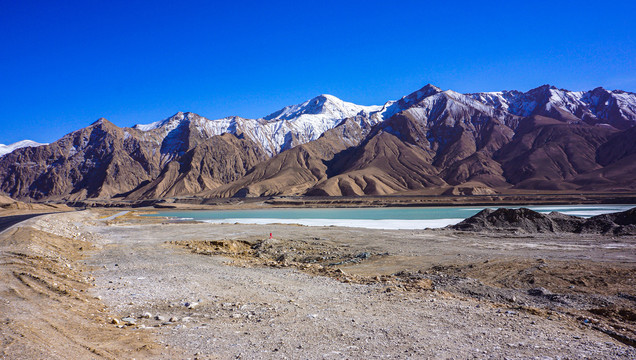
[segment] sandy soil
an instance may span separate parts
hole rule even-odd
[[[140,218],[120,211],[85,211],[43,216],[26,221],[0,234],[2,283],[0,291],[1,337],[0,357],[9,358],[109,358],[295,358],[509,358],[635,358],[636,237],[550,235],[474,234],[449,231],[383,231],[349,228],[278,225],[213,225]]]
[[[0,284],[0,330],[0,357],[10,359],[35,359],[102,358],[112,359],[125,358],[130,354],[150,355],[159,354],[151,350],[156,347],[150,334],[125,334],[107,323],[108,309],[93,295],[89,293],[94,279],[82,261],[89,252],[99,251],[94,236],[88,232],[82,232],[69,220],[80,221],[85,218],[85,214],[74,213],[70,214],[57,214],[28,220],[3,232],[0,236],[0,276],[3,280]]]

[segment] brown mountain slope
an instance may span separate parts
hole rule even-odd
[[[87,127],[69,134],[51,144],[34,148],[22,148],[0,158],[0,178],[2,182],[0,189],[17,199],[54,200],[81,200],[89,198],[99,198],[103,199],[128,195],[134,198],[181,195],[212,188],[239,178],[251,167],[264,159],[262,147],[254,143],[229,145],[228,141],[205,143],[211,136],[203,125],[206,120],[195,114],[184,114],[180,113],[164,121],[166,126],[145,131],[135,128],[119,128],[103,118]],[[197,149],[201,145],[201,149],[183,157],[192,149]],[[173,161],[184,159],[185,163]]]
[[[321,182],[308,192],[308,195],[332,196],[351,195],[384,195],[412,189],[420,189],[430,186],[441,186],[445,185],[444,181],[437,176],[437,169],[430,165],[432,157],[430,151],[426,151],[420,147],[404,142],[392,134],[381,131],[359,147],[356,152],[346,159],[341,159],[340,162],[352,162],[343,173]]]
[[[0,190],[17,199],[83,199],[87,197],[108,198],[120,193],[132,190],[142,182],[154,178],[159,172],[159,159],[154,142],[141,140],[138,132],[132,129],[126,131],[101,118],[90,126],[67,135],[52,144],[31,148],[19,149],[0,158],[0,178],[2,182]]]
[[[167,164],[157,178],[127,195],[126,199],[139,199],[156,198],[196,194],[206,190],[210,190],[238,179],[245,175],[247,170],[266,159],[264,152],[250,140],[238,137],[232,134],[227,133],[206,140],[190,150],[181,157]]]
[[[506,180],[503,175],[503,170],[500,163],[494,160],[483,152],[476,152],[466,158],[452,164],[440,172],[440,176],[451,185],[458,185],[471,182],[478,182],[489,187],[496,188],[507,188],[511,186]]]
[[[606,166],[630,156],[636,155],[636,126],[620,132],[613,135],[602,145],[598,148],[597,155],[597,162],[602,165]]]
[[[570,182],[578,175],[594,171],[603,167],[596,162],[597,149],[609,139],[617,131],[610,128],[595,126],[568,124],[552,119],[539,116],[526,119],[520,126],[514,139],[507,145],[500,150],[495,159],[501,163],[505,178],[517,188],[551,190],[574,188],[578,187]]]
[[[506,144],[510,142],[513,136],[513,130],[493,119],[482,124],[477,128],[462,129],[462,135],[456,142],[449,147],[447,152],[441,154],[435,158],[444,160],[434,162],[434,164],[441,163],[446,165],[440,167],[440,176],[451,185],[456,185],[470,181],[477,181],[491,187],[509,187],[500,164],[492,159],[493,154]],[[468,156],[454,156],[458,150],[462,155],[469,154]]]
[[[514,116],[504,116],[479,104],[463,95],[452,92],[444,92],[430,85],[409,96],[410,107],[378,125],[371,132],[368,139],[347,157],[339,158],[330,171],[337,175],[320,183],[307,193],[311,195],[383,195],[440,186],[455,185],[468,181],[477,181],[490,186],[507,186],[500,165],[489,157],[512,139],[513,130],[499,121],[517,122]],[[422,98],[416,98],[416,94],[424,94]]]
[[[597,149],[597,162],[604,167],[602,168],[576,176],[572,182],[578,185],[584,190],[592,190],[597,191],[610,189],[617,190],[632,191],[636,190],[636,126],[623,131],[619,132],[609,137],[607,141]]]
[[[623,158],[604,167],[593,171],[578,175],[570,182],[577,185],[579,190],[596,191],[636,191],[636,155],[632,155]]]
[[[8,196],[1,194],[0,195],[0,207],[3,207],[1,206],[6,205],[14,203],[16,200],[13,199]]]
[[[302,194],[318,182],[327,178],[327,162],[331,160],[339,153],[353,146],[357,145],[368,131],[369,127],[361,116],[345,120],[333,129],[327,131],[317,140],[298,146],[279,154],[268,160],[255,166],[246,176],[234,182],[204,193],[205,197],[260,196],[267,196],[284,194],[289,195]]]

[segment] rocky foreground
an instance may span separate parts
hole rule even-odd
[[[569,358],[634,359],[636,287],[636,237],[555,232],[532,234],[483,230],[477,233],[449,229],[433,231],[374,231],[365,229],[279,225],[215,225],[140,218],[126,212],[94,210],[33,218],[0,234],[2,284],[0,289],[1,335],[0,357],[7,358],[86,358],[194,358],[209,359],[258,358],[469,358],[548,359]]]

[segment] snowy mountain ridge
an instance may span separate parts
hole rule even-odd
[[[318,139],[324,132],[333,128],[348,118],[364,119],[364,126],[374,125],[402,112],[425,122],[443,120],[472,108],[499,119],[507,124],[511,116],[522,117],[541,115],[560,118],[569,122],[581,122],[610,125],[618,129],[625,129],[636,125],[636,94],[619,90],[608,91],[600,87],[587,91],[570,91],[546,85],[524,92],[512,90],[463,94],[450,90],[445,91],[429,83],[422,88],[395,101],[388,101],[383,105],[364,106],[344,101],[332,95],[323,94],[299,104],[287,106],[271,114],[258,119],[250,119],[234,116],[212,120],[190,112],[179,112],[168,118],[148,124],[137,124],[132,128],[153,135],[157,142],[162,143],[166,137],[179,138],[179,132],[190,127],[198,132],[199,137],[203,139],[226,133],[245,136],[261,146],[268,155],[272,156],[298,145]],[[25,140],[11,145],[0,145],[0,157],[22,147],[43,145],[29,140]],[[167,160],[178,154],[166,146]]]
[[[453,118],[457,113],[465,112],[472,108],[499,119],[506,123],[513,117],[525,117],[533,115],[557,116],[572,122],[582,121],[592,124],[607,124],[623,130],[636,124],[636,94],[619,90],[609,91],[599,87],[589,91],[573,92],[546,85],[524,92],[514,90],[506,91],[463,94],[450,90],[443,90],[429,83],[422,88],[395,101],[389,101],[382,105],[363,106],[344,101],[332,95],[323,94],[299,104],[287,106],[260,119],[248,119],[235,116],[211,120],[193,113],[178,113],[166,119],[145,125],[141,124],[132,127],[140,131],[160,133],[162,138],[179,128],[184,122],[191,123],[204,138],[227,133],[246,136],[261,146],[270,157],[297,145],[315,140],[326,131],[335,127],[345,119],[360,115],[368,125],[374,125],[402,112],[424,121]]]
[[[22,140],[8,145],[0,144],[0,157],[12,152],[13,151],[20,148],[31,147],[35,147],[43,145],[48,145],[45,143],[39,143],[34,141],[28,140]]]
[[[618,128],[632,127],[636,120],[636,94],[617,90],[610,91],[599,87],[589,91],[583,91],[573,92],[548,85],[544,85],[524,93],[514,90],[510,91],[490,92],[466,94],[474,99],[497,109],[503,110],[515,115],[525,117],[538,114],[544,115],[563,111],[568,114],[592,124],[607,123]],[[615,116],[623,119],[613,119]]]
[[[372,125],[383,119],[374,116],[375,121],[370,119],[371,115],[379,112],[384,108],[380,106],[363,106],[343,101],[334,96],[323,94],[300,104],[288,106],[268,116],[258,119],[247,119],[236,116],[219,119],[211,120],[189,112],[184,113],[180,112],[166,119],[148,124],[138,124],[132,128],[145,132],[158,132],[164,137],[176,130],[186,123],[191,123],[201,136],[208,137],[229,133],[246,136],[262,146],[266,153],[271,156],[297,145],[315,140],[326,131],[335,127],[343,120],[361,114],[366,118],[370,118],[368,122]]]

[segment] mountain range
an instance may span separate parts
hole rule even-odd
[[[34,201],[69,201],[93,198],[137,200],[187,196],[208,197],[235,197],[284,195],[337,196],[440,194],[470,195],[522,191],[635,191],[636,184],[636,94],[618,90],[611,91],[599,88],[583,92],[573,92],[546,85],[525,92],[509,91],[463,94],[439,88],[430,84],[398,100],[375,106],[363,106],[343,101],[331,95],[321,95],[300,104],[289,106],[257,120],[234,116],[212,121],[191,112],[179,113],[155,123],[121,128],[103,118],[50,144],[29,144],[0,156],[0,191],[16,199]]]

